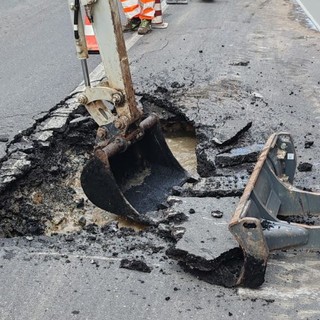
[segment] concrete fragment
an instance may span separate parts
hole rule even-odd
[[[175,204],[172,209],[179,211],[184,211],[187,213],[190,207],[194,208],[195,214],[188,215],[188,220],[182,222],[179,226],[185,228],[185,233],[175,246],[175,249],[182,251],[190,255],[209,261],[217,258],[225,252],[235,247],[238,247],[238,244],[228,229],[228,225],[238,202],[238,198],[230,197],[226,198],[203,198],[200,200],[197,198],[182,198],[182,203]],[[218,210],[223,213],[222,217],[219,219],[212,217],[211,212],[214,210]]]
[[[9,140],[9,136],[5,134],[0,134],[0,142],[8,142]]]
[[[52,140],[54,132],[47,130],[49,131],[44,131],[38,132],[32,135],[32,140],[40,142],[47,142]]]
[[[179,225],[180,229],[184,227],[185,231],[180,240],[178,240],[175,246],[168,249],[166,253],[169,257],[179,261],[179,265],[187,272],[189,272],[198,278],[209,283],[221,285],[227,287],[232,287],[236,286],[244,260],[242,251],[236,241],[228,230],[228,226],[239,198],[223,198],[219,199],[211,198],[202,198],[200,202],[198,198],[184,198],[183,203],[176,207],[177,210],[186,210],[190,207],[194,207],[197,213],[190,215],[188,220]],[[211,215],[212,210],[223,213],[221,218],[217,219]]]
[[[17,159],[11,158],[4,162],[3,163],[1,167],[0,174],[1,177],[16,177],[21,175],[23,174],[31,168],[31,161],[27,160],[26,157],[27,155],[23,154],[25,155],[19,159]],[[8,180],[7,180],[3,182],[8,182]],[[9,179],[10,182],[10,178]]]
[[[8,149],[8,155],[9,155],[18,151],[22,151],[28,153],[32,152],[34,148],[33,143],[29,141],[30,142],[17,142],[10,145]]]
[[[214,136],[211,140],[216,144],[220,146],[224,146],[229,145],[237,140],[244,132],[248,131],[251,126],[252,126],[252,122],[248,122],[247,120],[236,119],[238,120],[229,120],[225,122],[222,126],[217,128],[215,131]]]
[[[2,143],[0,143],[0,160],[4,158],[6,155],[6,144]]]
[[[54,116],[66,116],[70,114],[73,110],[73,108],[71,108],[67,105],[62,107],[61,107],[51,112],[51,115]]]
[[[78,117],[70,121],[69,125],[71,126],[69,127],[75,127],[89,120],[91,118],[88,116],[82,116]]]
[[[120,263],[120,268],[124,268],[132,270],[140,271],[141,272],[150,273],[152,269],[145,262],[141,260],[131,259],[122,259]]]
[[[313,165],[312,164],[307,162],[304,162],[299,164],[297,169],[299,170],[297,171],[303,172],[307,172],[312,171],[312,170]]]
[[[66,116],[53,116],[53,117],[48,119],[41,125],[40,130],[42,131],[46,131],[50,130],[59,132],[63,132],[66,128],[68,120],[68,117]]]
[[[215,148],[209,147],[205,145],[201,144],[200,144],[196,147],[197,165],[197,171],[201,177],[208,177],[214,175],[214,174],[216,170],[215,162],[215,158],[218,152],[219,151]]]
[[[232,149],[227,152],[221,153],[216,155],[215,160],[215,164],[218,166],[222,167],[233,166],[238,165],[244,163],[249,163],[256,162],[259,155],[262,150],[264,145],[262,144],[252,144],[254,145],[237,148]]]

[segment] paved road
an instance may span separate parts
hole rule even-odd
[[[304,149],[304,135],[310,132],[314,141],[319,141],[318,122],[319,99],[318,94],[318,59],[311,60],[306,48],[314,58],[319,54],[318,34],[288,17],[292,9],[287,1],[285,6],[277,0],[270,1],[220,0],[213,2],[194,0],[187,6],[171,6],[168,11],[169,30],[157,31],[143,38],[142,43],[131,51],[133,76],[140,90],[152,93],[160,86],[170,88],[183,85],[189,88],[176,99],[188,114],[195,113],[200,116],[194,120],[206,125],[211,125],[236,113],[239,118],[255,117],[251,133],[253,137],[279,130],[288,130],[294,128],[298,150],[303,151],[301,160],[315,159],[318,146],[311,149]],[[263,319],[319,319],[319,271],[318,255],[303,255],[293,252],[275,254],[269,262],[266,284],[259,290],[232,290],[209,285],[185,273],[173,262],[163,257],[149,261],[154,270],[149,274],[119,269],[119,257],[111,253],[120,251],[102,239],[100,243],[91,238],[75,238],[75,246],[70,245],[68,240],[58,244],[54,238],[28,240],[21,238],[0,241],[0,319],[222,319],[260,319],[263,314]],[[55,84],[63,88],[66,81],[70,84],[67,93],[79,83],[66,72]],[[45,70],[53,72],[57,65],[54,52],[47,66],[40,66]],[[28,116],[34,113],[32,106],[40,106],[38,110],[43,110],[44,100],[39,99],[38,104],[31,100]],[[81,80],[81,75],[73,56],[72,40],[70,35],[70,57]],[[26,1],[21,9],[28,10],[26,3],[38,11],[34,16],[40,19],[39,8]],[[23,76],[36,81],[28,69]],[[315,165],[312,175],[319,173],[319,166]],[[139,256],[146,253],[142,250],[131,254]],[[252,99],[254,91],[259,93],[259,99]],[[16,28],[16,40],[23,39]],[[126,252],[131,249],[129,240],[125,245]],[[24,80],[19,80],[19,84],[23,93]],[[314,180],[308,175],[308,188]],[[48,46],[51,41],[48,36],[45,42]],[[306,129],[300,125],[304,120]]]
[[[1,46],[0,55],[0,63],[1,67],[0,78],[0,90],[1,94],[0,109],[0,134],[8,134],[10,139],[21,130],[28,128],[33,122],[32,117],[43,111],[47,111],[65,97],[82,81],[82,77],[80,65],[76,58],[72,35],[72,28],[66,0],[51,1],[47,0],[10,0],[1,2],[0,37]],[[99,61],[97,57],[91,57],[90,62],[91,69],[97,65]]]

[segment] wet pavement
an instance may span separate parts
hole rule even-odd
[[[292,1],[254,1],[193,1],[185,6],[170,6],[165,17],[169,23],[168,30],[156,30],[144,37],[129,53],[136,92],[146,110],[157,110],[163,118],[191,124],[194,128],[197,140],[196,152],[198,172],[202,178],[174,190],[175,194],[162,209],[166,219],[158,226],[137,231],[121,228],[115,223],[105,226],[92,219],[93,206],[81,194],[76,179],[80,169],[89,157],[93,142],[95,126],[90,119],[76,120],[86,116],[84,112],[71,98],[38,122],[37,127],[11,144],[11,153],[1,167],[1,231],[3,236],[21,236],[0,240],[0,277],[3,288],[0,295],[0,318],[7,319],[132,319],[226,319],[260,318],[262,313],[266,319],[318,319],[319,252],[282,251],[272,254],[268,263],[265,282],[259,289],[225,288],[230,282],[221,282],[226,270],[237,274],[237,266],[222,270],[219,281],[178,263],[167,253],[175,246],[193,256],[200,256],[203,260],[198,268],[203,271],[210,261],[225,251],[237,248],[226,228],[226,223],[232,213],[252,169],[252,163],[244,156],[236,159],[245,163],[222,165],[230,159],[231,150],[247,150],[253,160],[257,155],[257,149],[274,131],[292,131],[299,163],[312,163],[312,171],[297,171],[295,185],[319,191],[319,110],[319,34],[308,28],[307,20]],[[69,214],[74,214],[73,227],[77,227],[72,234],[41,236],[55,224],[57,229]],[[138,265],[147,265],[152,272],[141,272],[120,267],[123,259],[136,260]],[[233,133],[236,124],[238,128],[226,145],[221,144],[221,134],[228,126]],[[228,241],[223,241],[221,234],[225,234]],[[72,112],[64,113],[72,105]],[[216,159],[223,162],[217,167]]]

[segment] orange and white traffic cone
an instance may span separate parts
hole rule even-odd
[[[94,34],[93,28],[87,16],[85,16],[85,30],[84,28],[85,37],[89,54],[99,54],[99,50],[95,35]]]
[[[152,21],[152,28],[157,29],[164,29],[168,27],[168,23],[165,23],[163,20],[162,9],[161,0],[155,0],[155,4],[154,7],[155,11],[155,15]]]

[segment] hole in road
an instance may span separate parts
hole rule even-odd
[[[0,237],[8,237],[45,234],[50,235],[58,233],[76,232],[91,224],[102,226],[116,219],[120,227],[131,227],[139,231],[144,227],[118,217],[95,206],[86,198],[80,184],[80,176],[83,167],[91,157],[92,148],[95,139],[96,125],[91,119],[88,122],[68,127],[65,133],[57,133],[50,148],[36,147],[32,156],[33,166],[31,170],[15,182],[0,195]],[[162,124],[168,144],[175,156],[184,168],[191,172],[196,170],[196,161],[195,150],[196,140],[192,126],[184,122],[175,121],[170,123]]]
[[[164,133],[166,141],[171,151],[183,168],[192,174],[196,174],[197,170],[197,159],[195,150],[196,150],[197,141],[194,128],[192,125],[184,121],[180,121],[172,122],[169,121],[162,123],[162,129]]]

